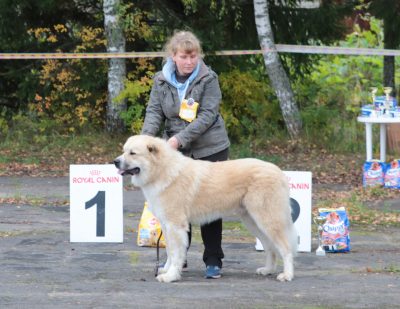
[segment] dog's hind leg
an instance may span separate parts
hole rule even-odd
[[[294,255],[292,242],[293,235],[293,226],[291,222],[289,226],[282,223],[282,220],[277,220],[273,222],[267,220],[261,216],[252,216],[252,218],[256,223],[261,232],[263,232],[271,241],[276,249],[279,253],[283,260],[283,272],[278,275],[277,278],[280,281],[290,281],[294,278],[293,257]]]
[[[276,278],[280,281],[291,281],[294,275],[293,260],[295,252],[295,244],[297,239],[294,227],[291,220],[288,200],[286,204],[286,199],[281,199],[278,197],[274,199],[270,197],[261,199],[259,196],[249,195],[243,201],[245,208],[250,216],[254,221],[259,229],[270,242],[283,259],[284,269]],[[279,208],[281,207],[288,207],[287,212]],[[269,269],[260,269],[261,274],[265,272]]]
[[[167,262],[170,264],[166,268],[166,272],[157,276],[157,280],[160,282],[169,282],[178,281],[181,279],[181,275],[182,267],[186,257],[186,251],[188,240],[187,229],[180,226],[174,225],[166,225],[165,230],[168,250],[167,251],[168,257]]]
[[[271,242],[265,234],[258,228],[256,223],[247,212],[241,215],[242,221],[246,227],[253,235],[259,239],[263,246],[265,255],[266,255],[266,259],[265,266],[257,269],[256,273],[260,275],[266,275],[274,273],[276,270],[276,256],[275,249]]]

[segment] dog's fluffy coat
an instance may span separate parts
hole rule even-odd
[[[160,221],[167,245],[167,262],[157,278],[160,282],[170,282],[180,280],[182,267],[186,257],[189,223],[207,223],[227,215],[237,214],[245,225],[262,243],[266,256],[266,265],[256,270],[258,274],[266,275],[274,272],[276,267],[276,252],[283,258],[283,272],[276,278],[281,281],[290,281],[293,277],[293,258],[297,250],[297,235],[292,221],[287,178],[281,170],[273,164],[254,159],[243,159],[218,162],[211,162],[191,159],[174,150],[163,139],[142,135],[129,137],[123,148],[123,154],[113,161],[122,174],[132,174],[132,184],[141,188],[152,212]]]

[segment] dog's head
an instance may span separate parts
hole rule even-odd
[[[118,157],[114,160],[114,163],[121,175],[132,175],[132,183],[136,186],[140,187],[148,183],[154,177],[156,177],[157,163],[159,160],[159,156],[162,149],[166,144],[165,142],[157,138],[143,135],[138,135],[128,138],[123,147],[123,154]]]

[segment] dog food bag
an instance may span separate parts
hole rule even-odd
[[[396,159],[391,161],[391,162],[387,164],[385,173],[384,178],[384,186],[388,188],[400,188],[400,159]]]
[[[364,163],[363,170],[363,186],[365,187],[382,186],[384,185],[385,163],[382,162],[377,160],[373,160],[371,161],[367,161]]]
[[[323,225],[323,229],[322,233],[321,238],[322,245],[326,252],[346,252],[350,251],[349,219],[346,211],[344,207],[341,207],[336,209],[320,208],[319,211],[319,215],[325,217],[326,221]]]
[[[141,218],[139,223],[138,232],[137,242],[138,246],[151,247],[157,247],[157,242],[161,232],[161,226],[158,220],[151,212],[148,208],[147,202],[145,202]],[[165,248],[166,245],[164,236],[163,234],[160,240],[159,246]]]

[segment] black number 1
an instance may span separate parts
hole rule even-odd
[[[105,235],[105,191],[98,191],[98,193],[90,200],[85,203],[85,209],[89,209],[91,207],[95,205],[97,205],[97,217],[96,232],[96,236],[99,237],[104,237]]]

